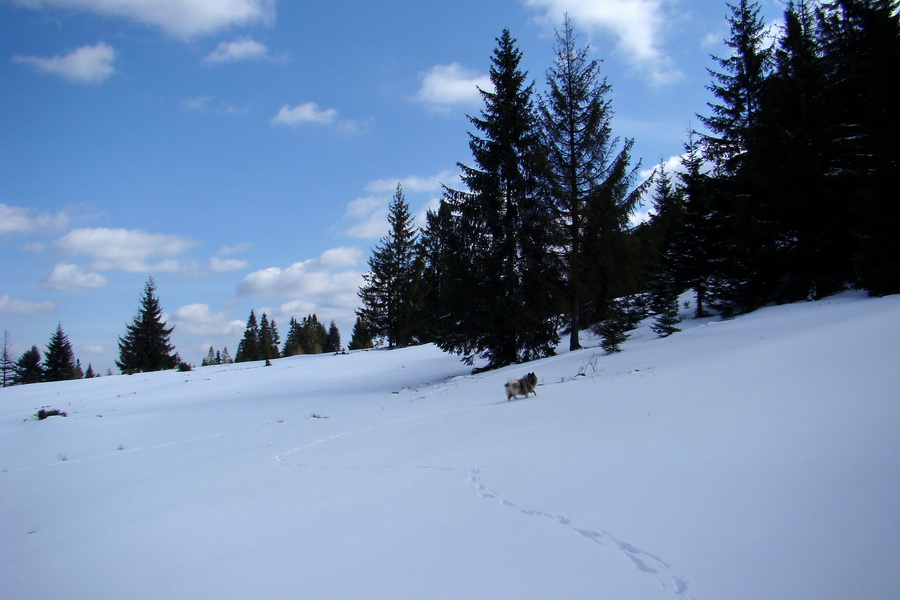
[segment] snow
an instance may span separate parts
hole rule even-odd
[[[433,346],[280,359],[270,367],[256,363],[18,387],[0,390],[0,589],[5,599],[310,598],[548,599],[569,598],[756,600],[894,597],[900,585],[900,371],[897,367],[900,297],[874,299],[848,292],[823,301],[768,308],[732,320],[686,320],[681,333],[659,340],[645,322],[615,356],[590,348],[479,375]],[[503,383],[532,370],[540,377],[537,396],[506,402]],[[69,417],[32,418],[40,407],[63,409]]]

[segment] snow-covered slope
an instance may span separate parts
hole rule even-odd
[[[316,598],[489,599],[564,598],[750,600],[896,597],[900,584],[900,375],[898,360],[900,297],[872,299],[846,293],[825,301],[770,308],[731,321],[685,321],[682,333],[659,340],[644,326],[612,357],[595,348],[474,376],[457,359],[430,347],[277,360],[270,368],[257,363],[2,389],[0,400],[0,595],[13,599]],[[539,375],[538,396],[507,402],[502,383],[531,370]],[[69,417],[32,418],[41,406],[65,410]]]

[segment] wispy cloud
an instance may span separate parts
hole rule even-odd
[[[198,96],[184,99],[181,105],[187,110],[202,112],[210,112],[218,114],[238,116],[248,113],[246,109],[239,108],[223,101],[219,100],[212,96]]]
[[[523,4],[541,12],[541,18],[556,24],[562,24],[564,15],[568,15],[576,25],[590,31],[598,30],[611,35],[616,39],[616,47],[635,69],[643,73],[653,84],[664,85],[680,80],[683,75],[675,66],[671,58],[664,50],[664,35],[669,13],[675,0],[523,0]]]
[[[26,56],[13,56],[13,62],[29,65],[40,71],[58,75],[69,81],[77,83],[102,83],[116,71],[112,65],[116,55],[115,50],[103,42],[80,47],[66,55],[50,57]]]
[[[12,206],[0,203],[0,235],[15,233],[31,233],[35,232],[50,233],[62,231],[68,227],[71,219],[68,213],[61,211],[54,214],[43,212],[36,213],[34,209],[26,207]]]
[[[59,8],[84,11],[102,15],[123,18],[160,29],[173,37],[189,38],[227,29],[236,26],[274,22],[276,0],[13,0],[21,5],[33,9]]]
[[[323,125],[327,125],[337,122],[338,118],[338,111],[333,108],[323,109],[313,102],[309,102],[295,106],[283,105],[279,111],[272,119],[272,124],[291,126],[295,126],[309,123]]]
[[[333,127],[342,133],[353,135],[365,132],[367,128],[367,123],[363,121],[357,121],[341,118],[337,109],[333,108],[321,108],[316,102],[308,102],[294,106],[284,105],[271,120],[272,125],[288,127],[300,127],[306,125],[313,125]]]
[[[199,243],[183,236],[148,233],[141,230],[112,229],[104,228],[83,228],[74,230],[52,243],[52,249],[63,254],[72,255],[84,255],[93,259],[91,268],[95,270],[145,273],[150,272],[180,272],[196,269],[195,264],[175,259]]]
[[[267,46],[249,37],[241,37],[231,41],[220,42],[211,53],[203,59],[203,63],[212,65],[232,62],[251,61],[267,61],[276,62],[283,61],[284,57],[276,57],[271,54]]]
[[[434,111],[441,113],[448,113],[453,107],[475,105],[481,101],[479,90],[491,91],[493,87],[488,75],[477,73],[455,62],[448,64],[436,65],[420,74],[420,87],[416,94],[415,99],[425,104]]]
[[[402,187],[405,192],[437,192],[442,190],[442,185],[453,185],[459,181],[459,174],[449,170],[444,170],[432,176],[417,176],[413,175],[401,178],[386,178],[374,180],[365,185],[365,190],[372,193],[384,193],[388,192],[393,193],[396,189],[398,182]]]
[[[72,291],[76,292],[92,290],[106,286],[107,282],[106,278],[98,273],[85,271],[78,265],[61,263],[56,266],[49,276],[42,281],[41,287],[45,289],[60,291]]]
[[[34,301],[18,298],[9,297],[11,296],[4,294],[0,296],[0,314],[15,315],[34,315],[50,313],[56,310],[56,305],[51,301]]]

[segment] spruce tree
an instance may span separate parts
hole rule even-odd
[[[13,376],[12,380],[14,385],[21,385],[34,383],[38,383],[44,381],[44,370],[41,363],[42,359],[41,353],[37,346],[33,346],[23,353],[16,362],[13,369]]]
[[[470,132],[470,145],[475,166],[461,165],[462,179],[469,191],[447,191],[444,200],[452,204],[458,251],[447,278],[457,290],[452,295],[453,301],[443,307],[447,312],[436,343],[444,350],[462,355],[465,362],[471,365],[477,355],[488,359],[488,369],[549,355],[558,341],[557,327],[558,301],[551,285],[557,280],[549,236],[552,223],[552,209],[540,183],[547,167],[533,101],[533,84],[526,83],[527,73],[519,69],[522,56],[509,32],[505,29],[493,54],[490,74],[493,90],[480,90],[485,104],[479,117],[469,118],[482,137]]]
[[[170,343],[170,336],[175,327],[166,327],[167,323],[162,320],[163,311],[155,294],[156,289],[155,280],[151,276],[146,283],[139,310],[132,323],[127,326],[126,336],[119,338],[119,359],[115,363],[123,373],[148,372],[175,368],[178,359],[173,353],[175,349]]]
[[[206,357],[201,361],[201,366],[209,366],[217,364],[215,350],[211,345]]]
[[[737,5],[727,4],[731,12],[729,16],[730,36],[725,43],[731,50],[731,54],[725,58],[713,56],[721,71],[707,69],[714,83],[707,87],[720,103],[708,103],[711,113],[709,117],[698,116],[710,132],[702,138],[708,158],[724,173],[731,174],[737,171],[738,164],[745,151],[748,132],[753,128],[760,106],[764,83],[771,69],[773,49],[766,45],[764,23],[759,15],[760,8],[757,2],[749,0],[739,0]]]
[[[2,354],[0,354],[0,372],[2,372],[2,378],[0,387],[6,387],[12,384],[15,362],[12,356],[12,345],[9,336],[9,332],[4,329],[4,336]]]
[[[836,292],[852,279],[855,247],[855,228],[849,204],[828,182],[829,162],[836,149],[828,136],[825,70],[817,37],[815,12],[807,1],[789,3],[784,14],[784,30],[774,54],[775,69],[766,81],[755,124],[748,134],[746,155],[737,178],[739,188],[751,191],[757,242],[748,288],[759,304],[771,301],[782,303],[816,298]]]
[[[604,315],[615,289],[615,282],[622,280],[626,265],[628,218],[648,183],[633,187],[640,165],[630,166],[630,152],[634,142],[613,136],[611,123],[613,115],[609,94],[612,88],[600,74],[600,60],[588,60],[588,47],[577,48],[575,34],[567,16],[562,32],[557,32],[556,58],[554,65],[547,73],[548,93],[541,103],[542,122],[549,162],[547,181],[550,194],[555,203],[560,243],[564,250],[564,272],[570,332],[570,350],[580,348],[579,333],[586,315]]]
[[[278,347],[280,340],[276,325],[274,319],[270,322],[266,313],[263,313],[259,328],[259,352],[256,360],[267,360],[280,357]]]
[[[302,330],[299,322],[292,316],[290,320],[288,329],[282,351],[282,356],[287,357],[297,355],[303,353],[302,342]]]
[[[84,379],[89,379],[99,377],[99,374],[95,374],[92,367],[92,364],[89,363],[89,365],[84,375]]]
[[[374,344],[369,328],[365,321],[359,316],[357,316],[351,335],[351,338],[348,346],[349,350],[357,350],[373,348]]]
[[[342,345],[340,332],[334,320],[332,320],[328,329],[328,333],[325,342],[324,351],[330,353],[336,353],[342,351]]]
[[[823,3],[820,28],[827,83],[825,98],[831,137],[838,151],[832,158],[829,174],[829,189],[837,191],[848,208],[846,221],[854,218],[859,245],[856,254],[859,282],[872,293],[881,295],[900,292],[900,204],[897,200],[896,182],[900,176],[900,118],[897,107],[900,103],[900,4],[895,0],[834,0]]]
[[[682,290],[678,275],[678,262],[679,258],[674,249],[674,239],[680,232],[684,218],[684,208],[681,190],[677,189],[662,164],[658,168],[653,200],[654,215],[650,222],[653,233],[653,253],[655,260],[650,267],[647,283],[650,312],[656,315],[651,329],[662,338],[678,331],[677,325],[680,321],[678,299]]]
[[[247,362],[260,360],[260,328],[254,311],[251,309],[243,337],[238,346],[235,362]]]
[[[417,326],[421,320],[418,314],[420,309],[416,301],[419,263],[417,259],[417,246],[418,236],[401,186],[399,183],[389,208],[388,220],[390,227],[389,233],[382,239],[369,261],[370,272],[364,275],[365,282],[358,293],[363,305],[359,313],[370,326],[373,335],[386,340],[389,347],[403,347],[417,342],[418,335]]]
[[[221,361],[219,364],[227,365],[235,363],[234,362],[226,346],[222,352]]]
[[[675,271],[679,287],[693,290],[695,297],[695,318],[709,317],[708,302],[713,278],[721,262],[723,240],[717,222],[713,199],[715,188],[713,178],[703,170],[704,162],[699,141],[693,131],[689,130],[682,157],[683,171],[678,174],[681,190],[684,197],[684,209],[683,220],[672,240],[671,252],[667,254]]]

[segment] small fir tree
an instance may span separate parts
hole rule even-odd
[[[15,363],[13,377],[13,385],[19,385],[37,383],[44,381],[44,372],[41,353],[37,346],[33,346],[23,353]]]
[[[351,339],[349,343],[349,350],[356,350],[374,348],[374,342],[371,333],[367,324],[362,317],[357,316],[351,335]]]
[[[60,323],[57,327],[47,346],[44,361],[44,381],[64,381],[78,378],[77,365],[71,344]]]
[[[329,327],[325,343],[324,350],[325,352],[334,353],[342,351],[342,345],[340,332],[334,320],[332,320]]]
[[[126,336],[119,338],[119,360],[115,363],[123,373],[148,372],[175,368],[178,362],[174,346],[170,344],[170,337],[175,327],[166,327],[167,323],[162,318],[163,312],[156,294],[155,280],[151,277],[147,281],[141,300],[141,306],[131,325],[127,326]]]

